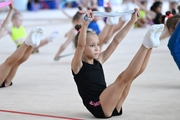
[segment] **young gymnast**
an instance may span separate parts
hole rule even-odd
[[[177,8],[179,0],[170,0],[169,3],[169,9],[172,13],[173,15],[177,14]]]
[[[14,12],[14,14],[12,16],[12,27],[9,29],[8,29],[6,34],[9,34],[14,42],[16,44],[17,48],[23,43],[25,38],[26,38],[26,33],[25,29],[22,24],[23,18],[22,14],[19,12]],[[37,49],[49,43],[50,42],[52,42],[58,34],[58,31],[55,31],[51,33],[51,35],[44,39],[42,39],[39,46],[33,50],[33,53],[38,52],[40,51]]]
[[[179,34],[180,24],[180,15],[178,14],[177,14],[173,16],[169,17],[166,22],[165,17],[167,15],[162,16],[161,18],[161,22],[165,24],[165,28],[161,36],[161,40],[162,40],[170,36],[171,36],[171,37],[168,42],[168,47],[171,52],[172,56],[173,56],[174,60],[176,63],[180,71],[180,57],[179,52],[180,54],[179,46],[180,46],[179,42],[179,38],[180,32]]]
[[[41,37],[42,37],[43,31],[41,28],[37,27],[36,27],[32,29],[30,33],[20,47],[16,49],[14,53],[9,57],[5,60],[5,62],[0,65],[0,88],[1,88],[13,85],[12,84],[12,80],[14,77],[16,73],[19,66],[28,59],[30,55],[34,48],[39,46]],[[5,32],[11,17],[14,9],[12,4],[10,4],[10,10],[8,14],[1,27],[0,28],[0,39],[4,33]]]
[[[34,48],[38,47],[39,46],[41,37],[42,37],[43,31],[41,28],[37,27],[35,27],[30,33],[20,47],[16,49],[16,50],[11,56],[7,58],[5,62],[0,65],[0,75],[1,73],[0,80],[0,88],[10,86],[12,85],[12,80],[14,77],[16,73],[19,66],[28,59]]]
[[[163,24],[158,25],[154,25],[150,27],[144,38],[143,43],[138,51],[132,60],[129,65],[117,78],[114,83],[113,83],[107,87],[106,84],[104,75],[102,65],[112,54],[114,52],[118,45],[124,38],[137,20],[139,15],[139,12],[136,8],[134,13],[129,21],[115,36],[110,44],[105,51],[100,53],[100,48],[99,46],[100,42],[98,37],[94,32],[86,30],[89,22],[83,22],[82,26],[77,24],[76,29],[79,31],[75,38],[75,42],[76,50],[73,58],[71,63],[72,73],[77,86],[78,91],[83,101],[84,106],[97,118],[108,118],[112,116],[121,115],[122,113],[122,105],[126,98],[130,89],[132,82],[136,78],[143,72],[146,67],[152,51],[152,48],[158,47],[160,43],[159,38],[164,26]],[[85,12],[92,20],[94,17],[92,11]]]
[[[152,11],[156,14],[154,20],[153,18],[153,23],[156,24],[160,24],[160,21],[159,20],[162,15],[162,7],[163,3],[160,1],[155,1],[151,7],[151,11]]]

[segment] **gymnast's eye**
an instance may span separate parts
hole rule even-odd
[[[90,47],[94,47],[94,45],[90,45]]]

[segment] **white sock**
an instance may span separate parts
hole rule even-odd
[[[38,29],[36,33],[33,38],[34,38],[33,41],[35,41],[33,45],[34,47],[38,47],[40,44],[41,39],[43,34],[43,29],[39,27],[38,28]]]
[[[162,33],[164,28],[164,24],[160,24],[156,27],[158,27],[158,29],[156,33],[155,34],[155,39],[157,40],[156,43],[157,41],[156,46],[154,46],[155,48],[159,46],[160,44],[160,37]]]
[[[52,32],[51,35],[46,39],[50,42],[54,42],[52,41],[58,36],[59,32],[57,31]]]
[[[113,21],[112,17],[108,17],[106,23],[109,25],[113,25]]]
[[[34,43],[32,42],[36,42],[32,40],[32,38],[35,32],[36,33],[38,29],[37,27],[34,27],[28,35],[26,39],[25,40],[25,44],[29,46],[30,46]]]
[[[159,25],[154,25],[150,26],[150,27],[145,36],[143,41],[143,45],[147,48],[150,49],[151,48],[155,48],[159,46],[160,44],[160,36],[164,28],[164,25],[162,24],[157,24]]]
[[[157,43],[155,37],[155,33],[156,33],[158,29],[157,29],[156,25],[151,25],[153,26],[150,26],[147,32],[144,37],[143,41],[143,45],[147,48],[149,49],[155,47],[153,46],[158,46],[156,45]]]
[[[121,17],[118,16],[113,18],[114,20],[114,25],[117,25],[119,22],[119,18]]]
[[[119,22],[119,17],[108,17],[107,20],[107,24],[110,25],[117,25]]]
[[[130,20],[131,19],[131,15],[127,15],[129,14],[122,16],[122,21],[126,22]]]

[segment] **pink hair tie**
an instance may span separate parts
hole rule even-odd
[[[80,29],[77,31],[80,32],[82,30]]]
[[[82,9],[81,11],[80,9],[79,13],[83,13]]]
[[[94,8],[90,7],[87,9],[91,10]]]
[[[11,3],[11,1],[7,1],[9,2],[1,2],[0,4],[0,8],[2,8],[10,5]]]
[[[104,7],[109,7],[107,8],[111,7],[110,4],[111,3],[106,3],[105,2]]]
[[[174,14],[170,14],[166,16],[168,19],[174,16],[172,15]]]

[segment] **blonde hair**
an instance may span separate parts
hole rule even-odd
[[[15,11],[12,16],[11,20],[16,19],[20,16],[22,16],[22,14],[20,13],[21,12]]]

